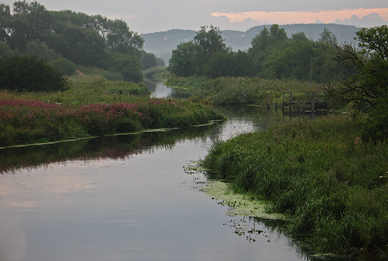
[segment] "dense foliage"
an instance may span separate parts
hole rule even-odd
[[[226,47],[220,28],[211,26],[209,28],[206,26],[202,26],[200,31],[194,36],[194,41],[184,42],[178,45],[176,49],[172,51],[172,56],[169,62],[169,70],[176,75],[185,77],[195,75],[204,75],[208,77],[215,78],[225,76],[250,76],[253,72],[250,66],[252,63],[247,54],[241,51],[235,52]]]
[[[140,82],[139,76],[141,72],[140,58],[146,57],[149,64],[156,64],[156,57],[147,55],[142,49],[144,41],[139,35],[131,31],[124,20],[112,20],[100,15],[91,16],[83,13],[77,13],[69,10],[59,11],[49,11],[42,5],[37,2],[15,1],[11,12],[10,6],[0,3],[0,56],[27,54],[35,55],[47,62],[60,58],[67,59],[73,63],[98,67],[115,71],[118,62],[112,53],[122,53],[121,61],[125,59],[134,66],[124,69],[120,66],[121,72],[125,74],[124,78],[129,81]],[[133,59],[138,61],[133,63]]]
[[[195,75],[200,75],[215,78],[223,76],[241,77],[250,76],[256,76],[269,79],[283,79],[290,78],[300,80],[312,81],[320,83],[326,83],[346,78],[352,70],[341,68],[336,62],[331,59],[337,42],[336,37],[333,33],[326,29],[321,33],[319,40],[315,41],[307,38],[304,33],[295,33],[289,39],[284,29],[280,29],[278,25],[274,24],[269,29],[265,28],[252,39],[252,45],[247,52],[241,50],[234,52],[226,46],[220,30],[216,27],[211,26],[209,30],[205,25],[201,29],[196,35],[193,41],[181,43],[173,50],[170,62],[169,70],[176,75],[185,77]]]
[[[3,89],[11,91],[46,91],[50,92],[59,91],[64,91],[67,87],[67,80],[60,71],[54,68],[43,60],[37,58],[33,56],[8,56],[4,58],[0,58],[0,90]]]
[[[330,85],[326,90],[333,104],[339,106],[350,105],[356,114],[360,112],[368,112],[369,116],[364,128],[364,137],[370,137],[375,140],[382,140],[388,138],[388,115],[387,111],[388,97],[388,26],[385,25],[373,28],[364,28],[356,33],[359,44],[357,49],[354,45],[348,44],[337,47],[336,58],[343,67],[348,67],[355,69],[355,73],[340,85],[335,87]]]
[[[333,116],[326,118],[294,122],[265,131],[241,135],[225,142],[216,142],[202,163],[205,167],[214,170],[208,174],[216,178],[227,179],[238,192],[248,192],[255,197],[272,201],[274,207],[269,210],[287,215],[286,229],[295,237],[302,237],[320,251],[331,252],[351,257],[363,257],[367,260],[386,260],[388,256],[388,189],[387,185],[388,155],[387,142],[374,144],[365,142],[360,138],[360,123],[352,120],[349,116]]]

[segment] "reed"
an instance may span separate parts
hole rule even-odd
[[[302,238],[321,252],[332,252],[350,257],[363,257],[369,259],[388,259],[388,146],[387,142],[373,143],[361,139],[361,123],[354,121],[349,116],[328,116],[314,121],[304,120],[274,127],[267,131],[244,134],[230,140],[215,143],[202,163],[204,167],[214,169],[208,175],[212,178],[220,178],[228,180],[237,191],[249,192],[259,198],[273,201],[272,212],[284,213],[287,217],[287,230],[292,236]]]
[[[188,88],[191,90],[191,100],[197,102],[202,102],[210,104],[246,104],[267,105],[269,99],[271,103],[281,104],[282,100],[282,96],[283,92],[321,92],[323,87],[322,85],[308,82],[289,79],[281,80],[271,80],[260,78],[243,78],[223,77],[215,79],[209,79],[202,77],[172,77],[165,83],[172,86],[178,86]]]

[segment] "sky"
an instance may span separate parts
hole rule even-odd
[[[245,31],[254,26],[268,24],[323,23],[334,23],[352,25],[360,27],[367,27],[388,24],[388,0],[292,0],[210,0],[65,0],[39,0],[38,2],[43,5],[49,10],[70,10],[91,15],[100,14],[111,19],[121,19],[127,22],[131,30],[140,34],[165,31],[172,29],[186,29],[199,30],[201,25],[216,25],[222,30],[234,30]],[[11,6],[16,1],[10,0],[0,0],[0,2]]]

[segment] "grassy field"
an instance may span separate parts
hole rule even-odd
[[[370,260],[388,260],[388,144],[363,141],[360,137],[360,123],[353,121],[349,116],[329,116],[312,121],[302,120],[272,128],[266,131],[241,135],[228,141],[215,143],[202,163],[204,167],[214,170],[207,175],[212,178],[221,178],[230,182],[235,191],[247,193],[259,199],[270,200],[273,204],[270,212],[282,213],[286,215],[286,230],[294,237],[312,246],[317,252],[330,252],[353,258],[364,258]]]
[[[103,76],[92,74],[83,76],[79,75],[69,78],[69,89],[63,92],[36,92],[16,93],[4,91],[0,91],[0,147],[23,144],[38,143],[87,137],[134,132],[146,129],[165,128],[185,128],[194,125],[207,123],[211,120],[223,119],[223,117],[199,103],[193,103],[185,100],[163,99],[153,99],[149,98],[150,93],[145,85],[119,81],[108,81]]]

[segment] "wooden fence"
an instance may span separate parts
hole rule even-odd
[[[322,100],[323,96],[323,93],[310,92],[304,93],[287,92],[283,92],[282,110],[284,111],[287,106],[290,113],[291,112],[296,109],[298,112],[303,111],[309,111],[314,112],[317,110],[324,110],[328,108],[327,102],[326,102]]]

